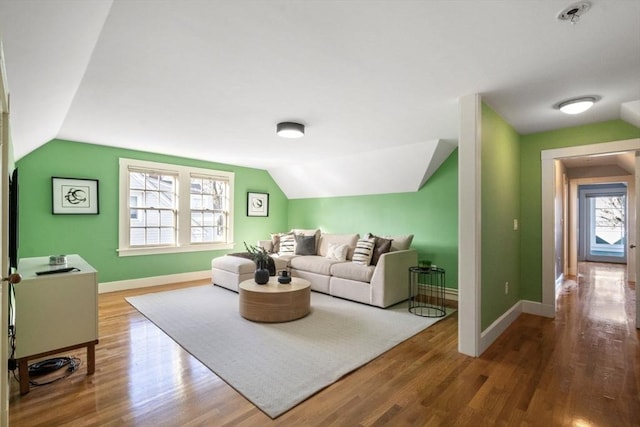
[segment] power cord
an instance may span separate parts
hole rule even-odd
[[[17,367],[17,363],[15,357],[15,353],[16,347],[15,343],[16,339],[15,313],[14,309],[15,293],[15,289],[13,284],[10,280],[9,283],[9,343],[11,350],[11,352],[8,363],[8,367],[10,371],[14,371]]]
[[[30,377],[40,376],[48,374],[58,370],[70,364],[71,362],[70,358],[64,357],[60,358],[54,358],[34,363],[28,366],[28,370]]]
[[[41,386],[48,385],[68,377],[77,370],[81,363],[80,359],[76,357],[57,357],[33,363],[28,366],[28,371],[30,380],[29,383],[33,386]],[[62,375],[46,381],[44,382],[38,382],[32,379],[31,378],[50,374],[63,368],[66,367],[65,373]],[[13,370],[13,375],[16,381],[20,382],[15,370]]]
[[[40,386],[47,385],[68,377],[77,370],[81,362],[79,358],[73,357],[58,357],[34,363],[28,366],[28,370],[30,378],[37,376],[41,376],[49,374],[58,370],[64,367],[68,367],[63,375],[44,382],[37,382],[30,379],[30,384],[33,386]]]

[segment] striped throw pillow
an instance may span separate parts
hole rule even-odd
[[[280,235],[280,240],[279,255],[295,255],[295,244],[296,242],[294,233],[288,233]]]
[[[363,238],[358,240],[352,259],[353,263],[364,265],[369,265],[372,257],[374,246],[375,248],[375,238]]]

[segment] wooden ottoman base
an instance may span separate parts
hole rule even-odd
[[[266,285],[257,285],[254,280],[243,281],[239,286],[239,311],[241,316],[249,320],[261,322],[284,322],[302,318],[310,312],[310,283],[303,279],[293,278],[290,284],[279,284],[276,277],[272,277]]]

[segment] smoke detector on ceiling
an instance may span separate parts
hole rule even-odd
[[[591,7],[591,3],[587,1],[581,1],[570,5],[558,13],[557,19],[563,21],[568,21],[572,24],[576,24],[579,20],[581,16],[585,14]]]

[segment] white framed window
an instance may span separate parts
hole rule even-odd
[[[222,249],[233,249],[233,192],[234,174],[229,172],[121,158],[120,166],[119,221],[119,255],[124,256]]]

